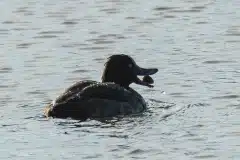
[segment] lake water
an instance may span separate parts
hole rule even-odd
[[[220,160],[240,160],[240,9],[240,0],[201,0],[155,0],[149,1],[121,0],[51,0],[0,0],[1,13],[0,20],[0,98],[1,107],[0,116],[0,160],[6,160],[15,159],[19,160],[92,159],[140,159],[193,160],[197,159]],[[154,76],[155,86],[152,90],[142,86],[130,85],[142,94],[148,104],[148,110],[142,116],[131,116],[106,122],[91,121],[81,122],[72,120],[52,119],[46,119],[43,115],[44,106],[57,96],[67,87],[77,81],[87,79],[100,80],[105,59],[110,55],[121,53],[131,55],[141,67],[157,67],[160,71]]]

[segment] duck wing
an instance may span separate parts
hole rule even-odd
[[[55,103],[62,103],[70,99],[75,95],[82,91],[85,87],[95,84],[99,83],[98,82],[89,80],[85,81],[81,81],[77,82],[66,89],[65,90],[61,95],[56,98]]]
[[[90,85],[84,88],[83,89],[81,92],[79,92],[78,96],[84,99],[94,98],[112,100],[125,102],[129,101],[129,98],[132,97],[131,92],[123,87],[120,86],[120,85],[113,83],[96,83],[91,85]]]
[[[109,117],[125,113],[132,113],[132,106],[128,103],[132,101],[132,93],[126,89],[114,83],[94,83],[87,86],[80,91],[70,97],[61,103],[58,103],[52,107],[49,111],[50,111],[48,115],[55,117],[71,117],[71,118],[84,120],[90,117],[94,118],[99,117],[97,118],[104,117]]]
[[[136,112],[140,112],[132,107],[136,106],[131,104],[136,104],[136,93],[126,89],[117,84],[113,83],[100,83],[93,81],[91,82],[78,82],[78,84],[75,84],[66,89],[67,92],[57,99],[57,103],[49,105],[45,110],[45,115],[48,117],[52,116],[53,117],[64,118],[71,117],[71,118],[84,120],[90,117],[94,118],[115,116],[119,114],[130,114]]]

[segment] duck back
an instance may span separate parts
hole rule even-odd
[[[88,118],[99,118],[136,113],[142,112],[145,108],[145,102],[141,95],[134,90],[130,88],[126,89],[117,84],[113,83],[101,83],[93,81],[81,81],[71,86],[67,89],[65,91],[62,95],[55,100],[55,103],[50,104],[46,113],[47,116],[55,117],[60,118],[64,118],[71,117],[71,118],[84,120]]]
[[[61,103],[68,100],[69,99],[76,94],[82,91],[85,87],[95,84],[99,83],[98,82],[89,80],[85,81],[80,81],[72,85],[66,89],[65,90],[59,97],[57,97],[54,103]]]

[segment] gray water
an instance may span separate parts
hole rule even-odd
[[[0,0],[0,7],[0,101],[1,105],[0,118],[0,160],[6,160],[15,159],[19,160],[92,159],[150,159],[183,160],[206,159],[215,160],[240,159],[240,55],[240,0],[164,0],[138,0],[87,1],[75,0]],[[141,67],[159,67],[159,72],[153,76],[156,86],[152,89],[141,86],[130,85],[145,97],[148,104],[148,111],[139,116],[129,116],[104,122],[89,120],[85,122],[57,119],[46,119],[43,115],[44,106],[57,96],[67,87],[77,81],[87,79],[100,80],[105,59],[110,55],[121,53],[131,55]]]

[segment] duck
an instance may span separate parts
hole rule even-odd
[[[143,68],[137,65],[133,58],[131,56],[123,54],[115,54],[108,57],[105,64],[101,79],[101,82],[90,80],[85,80],[79,81],[73,84],[64,90],[58,97],[45,107],[44,112],[45,117],[60,118],[67,118],[83,120],[90,119],[104,118],[113,117],[121,115],[126,115],[142,113],[146,108],[146,102],[144,99],[137,91],[130,87],[130,84],[135,83],[135,84],[152,88],[154,81],[150,76],[158,72],[158,68]],[[144,76],[143,81],[137,76]]]

